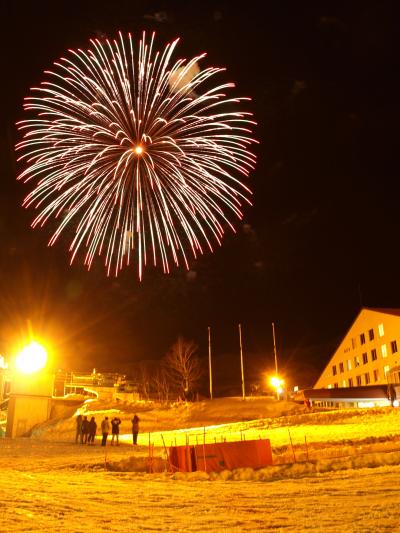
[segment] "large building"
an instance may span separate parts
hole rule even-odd
[[[357,387],[367,385],[377,385],[391,383],[399,383],[400,373],[400,309],[381,309],[363,308],[360,312],[335,352],[313,388],[338,388]]]

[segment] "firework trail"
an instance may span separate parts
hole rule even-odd
[[[84,248],[84,262],[89,269],[96,255],[104,255],[107,274],[118,272],[133,259],[137,261],[140,279],[147,263],[161,264],[164,272],[169,272],[171,260],[178,266],[182,261],[189,268],[188,259],[221,242],[226,225],[234,229],[228,214],[242,219],[242,203],[250,203],[251,190],[240,181],[254,167],[255,157],[248,149],[255,141],[251,136],[251,113],[239,110],[241,102],[250,98],[228,98],[224,92],[234,87],[233,82],[213,86],[213,77],[225,69],[212,67],[200,70],[198,63],[206,54],[187,60],[173,58],[178,39],[159,51],[154,48],[154,33],[148,38],[144,32],[136,48],[131,34],[125,37],[121,33],[115,41],[90,40],[92,48],[88,50],[69,50],[69,55],[56,62],[52,71],[46,71],[48,78],[25,99],[24,107],[33,117],[18,123],[18,127],[25,134],[16,147],[26,165],[17,178],[34,184],[23,205],[32,206],[39,211],[31,226],[42,226],[53,216],[59,225],[48,243],[52,246],[66,227],[72,227],[75,232],[70,245],[71,263],[80,250]]]

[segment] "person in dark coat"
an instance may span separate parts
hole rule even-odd
[[[114,445],[114,441],[116,440],[116,444],[118,447],[119,443],[119,427],[121,423],[121,419],[117,417],[115,417],[111,420],[112,436],[111,445]]]
[[[110,424],[108,418],[109,417],[105,417],[101,424],[102,437],[102,441],[101,446],[106,446],[106,444],[108,436],[110,429]]]
[[[89,422],[87,418],[87,416],[84,416],[82,423],[82,443],[84,444],[88,443],[87,442],[89,431]]]
[[[76,434],[75,443],[78,443],[78,440],[81,444],[82,442],[82,424],[83,418],[81,414],[79,414],[76,419]]]
[[[134,446],[137,445],[137,439],[139,431],[139,417],[135,414],[131,422],[132,422],[132,432],[133,444]]]
[[[92,417],[89,423],[89,430],[88,441],[88,445],[94,445],[94,439],[96,434],[97,428],[97,424],[94,417]]]

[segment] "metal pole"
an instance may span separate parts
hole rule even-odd
[[[241,324],[239,324],[239,332],[240,348],[241,366],[241,370],[242,390],[242,398],[245,399],[245,388],[244,375],[243,356],[242,337],[242,335]]]
[[[213,399],[213,395],[212,378],[212,371],[211,352],[211,332],[210,334],[211,329],[212,328],[208,327],[208,338],[209,358],[209,379],[210,395],[210,399]]]
[[[275,370],[276,376],[278,379],[278,363],[276,345],[275,330],[275,326],[273,322],[272,323],[273,342],[274,353],[275,363]],[[277,388],[276,394],[277,392],[277,397],[278,401],[280,399],[280,395]]]
[[[274,355],[275,361],[275,371],[277,378],[278,376],[278,363],[276,345],[275,330],[275,326],[273,322],[272,324],[273,340]]]

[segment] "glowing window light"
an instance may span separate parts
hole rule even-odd
[[[16,358],[16,366],[21,373],[29,374],[35,372],[39,370],[45,366],[47,361],[47,353],[44,347],[35,341],[32,341],[30,344],[23,348]]]

